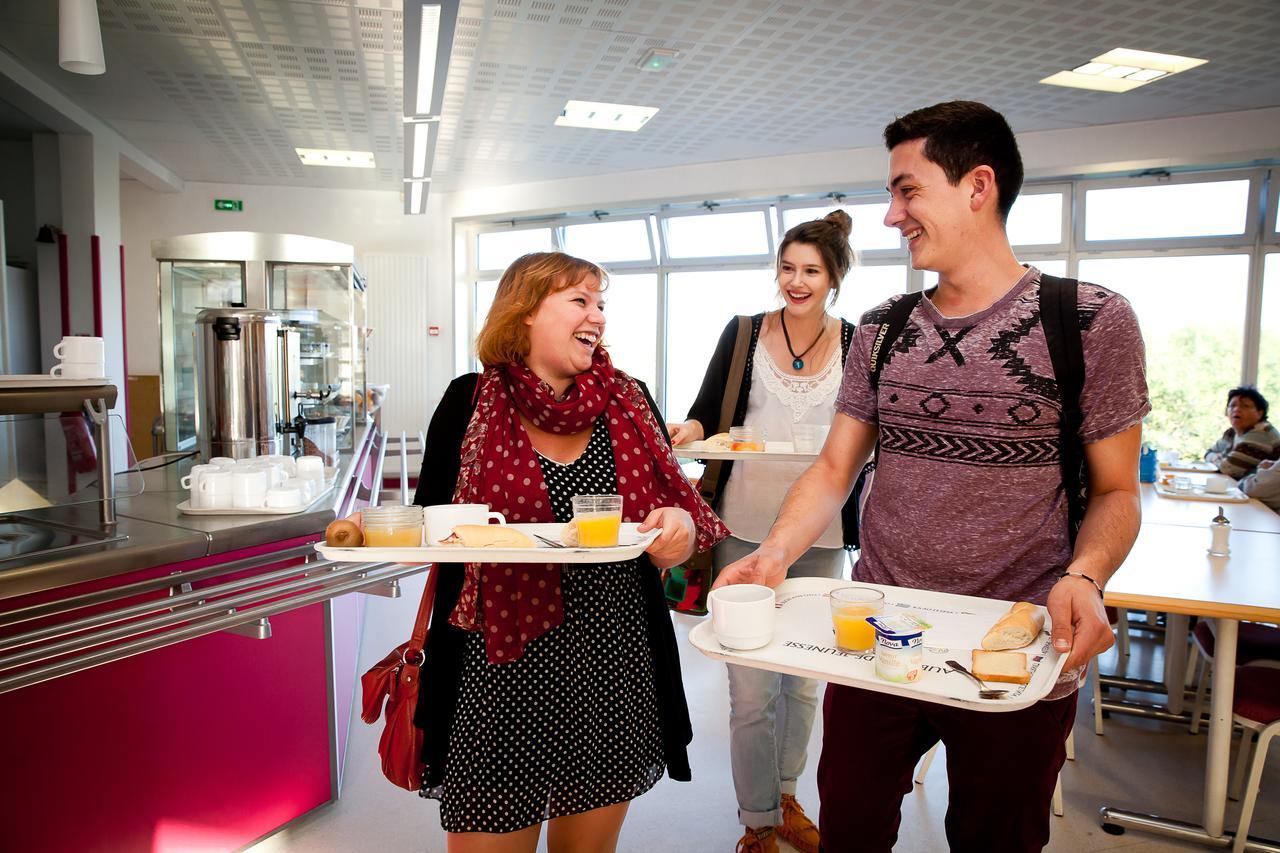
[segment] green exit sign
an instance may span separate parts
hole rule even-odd
[[[243,201],[230,199],[215,199],[214,204],[215,210],[224,211],[243,211]]]

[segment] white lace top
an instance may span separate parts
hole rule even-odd
[[[784,372],[774,361],[762,342],[755,349],[744,425],[763,428],[767,441],[793,441],[791,426],[798,423],[828,425],[833,421],[835,399],[842,380],[840,348],[835,346],[829,361],[813,376],[799,376]],[[735,461],[720,506],[720,515],[735,537],[758,544],[765,538],[789,489],[808,466],[807,462],[767,462]],[[814,545],[837,549],[843,546],[841,518],[839,514]]]

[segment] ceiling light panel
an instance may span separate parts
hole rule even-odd
[[[563,109],[561,115],[556,118],[554,124],[560,126],[635,132],[641,129],[658,112],[660,108],[611,103],[569,100]]]
[[[1040,80],[1042,84],[1097,90],[1115,93],[1128,91],[1156,80],[1205,64],[1208,60],[1122,48],[1116,48],[1068,71],[1063,71]]]
[[[323,149],[296,148],[295,150],[302,163],[306,165],[351,168],[375,168],[376,164],[373,152],[368,151],[335,150]]]

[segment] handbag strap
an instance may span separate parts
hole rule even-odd
[[[729,373],[722,400],[719,421],[715,432],[724,432],[731,428],[745,374],[747,355],[750,345],[752,322],[750,317],[739,314],[737,334],[730,363]],[[718,492],[724,463],[720,460],[707,461],[699,484],[699,493],[709,505],[714,505]]]
[[[413,651],[423,652],[428,633],[431,614],[436,589],[439,567],[433,565],[427,569],[427,577],[414,625],[413,631],[406,654]]]

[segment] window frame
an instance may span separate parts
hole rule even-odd
[[[658,233],[661,246],[660,263],[665,266],[688,268],[700,267],[731,268],[745,264],[765,263],[772,265],[778,243],[777,226],[771,210],[772,203],[758,204],[715,204],[711,209],[701,206],[690,209],[665,209],[657,212]],[[767,252],[747,255],[700,256],[688,258],[674,258],[669,254],[667,222],[681,218],[714,216],[732,213],[742,213],[759,212],[763,214],[766,233]]]
[[[1083,180],[1077,182],[1078,215],[1074,224],[1080,227],[1073,232],[1075,248],[1079,252],[1118,251],[1149,249],[1199,247],[1251,246],[1256,243],[1261,225],[1255,213],[1262,198],[1265,170],[1227,170],[1211,172],[1181,172],[1173,174],[1165,173],[1145,176]],[[1247,180],[1249,184],[1244,229],[1240,235],[1229,235],[1150,237],[1114,240],[1087,240],[1085,236],[1088,216],[1088,194],[1090,190],[1152,187],[1239,181]]]

